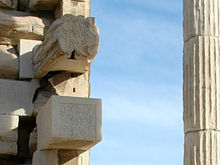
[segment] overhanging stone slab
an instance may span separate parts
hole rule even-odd
[[[53,95],[50,99],[46,105],[42,109],[39,113],[37,117],[38,142],[38,150],[51,149],[68,149],[83,150],[87,150],[93,146],[97,143],[102,140],[102,124],[101,99],[95,99],[81,98],[71,97],[57,96]]]
[[[59,0],[30,0],[29,3],[29,5],[30,9],[35,11],[38,10],[54,10],[59,3]]]

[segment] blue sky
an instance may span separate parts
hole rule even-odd
[[[95,146],[91,151],[91,165],[181,165],[183,161],[183,144],[182,99],[182,51],[183,47],[182,36],[182,2],[178,0],[92,0],[92,16],[96,17],[96,23],[100,30],[100,38],[101,42],[99,52],[91,67],[91,97],[99,98],[103,98],[103,141]]]

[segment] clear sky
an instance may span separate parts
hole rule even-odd
[[[91,165],[179,165],[183,164],[183,148],[184,144],[182,113],[183,109],[182,102],[182,51],[183,47],[182,36],[182,0],[177,0],[92,0],[92,16],[96,17],[96,23],[100,30],[100,37],[101,41],[99,53],[92,65],[91,74],[91,97],[99,98],[103,98],[103,141],[94,147],[91,151]]]

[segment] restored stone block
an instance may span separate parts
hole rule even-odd
[[[18,0],[0,0],[0,8],[16,9],[18,4]]]
[[[57,150],[45,150],[43,151],[35,151],[33,157],[32,165],[58,165],[58,163]]]
[[[66,71],[74,73],[84,73],[89,71],[90,66],[96,55],[98,51],[99,45],[99,36],[98,29],[95,24],[95,19],[90,17],[85,19],[85,17],[81,16],[66,15],[59,19],[54,21],[46,35],[45,39],[42,44],[34,48],[33,54],[33,58],[35,78],[41,78],[49,72],[54,71]]]
[[[101,100],[97,99],[79,98],[59,96],[53,95],[44,107],[39,113],[37,117],[38,142],[38,149],[68,149],[83,150],[87,150],[93,146],[97,143],[102,140],[102,131]]]
[[[86,16],[86,3],[85,1],[69,0],[60,0],[60,3],[58,7],[56,8],[55,15],[56,18],[60,18],[66,14],[71,14],[76,16],[79,15]]]
[[[25,115],[31,116],[33,112],[33,104],[32,102],[35,91],[39,86],[38,82],[36,81],[26,82],[28,81],[20,81],[10,80],[0,79],[0,114],[12,114],[22,116],[27,116]]]
[[[219,153],[220,147],[220,133],[216,131],[207,131],[209,130],[205,131],[194,132],[186,134],[185,139],[185,146],[184,161],[184,165],[220,165],[220,151]]]
[[[66,96],[83,97],[89,97],[90,84],[89,83],[89,76],[88,72],[84,74],[80,75],[74,74],[67,72],[62,72],[54,76],[48,80],[51,84],[54,89],[55,89],[57,94],[61,96]]]
[[[220,88],[219,84],[220,80],[220,70],[219,43],[219,39],[215,37],[203,36],[195,37],[185,43],[184,48],[184,63],[183,67],[184,71],[184,82],[183,86],[184,100],[184,127],[185,133],[193,131],[203,130],[205,129],[220,130],[220,126],[219,99]]]
[[[184,5],[183,9],[184,13],[184,24],[183,22],[184,30],[184,41],[186,41],[195,36],[213,36],[218,37],[219,35],[219,28],[220,26],[219,21],[219,17],[220,5],[219,0],[184,0]]]
[[[6,45],[0,45],[0,78],[4,78],[15,79],[18,77],[18,70],[19,72],[18,63],[18,58],[17,54],[15,50],[12,46]]]
[[[17,153],[17,142],[0,141],[0,156],[11,155],[16,155]]]
[[[22,39],[43,40],[46,33],[51,23],[51,19],[42,18],[35,16],[34,17],[32,13],[22,12],[10,10],[0,9],[0,44],[5,45],[17,45],[20,39]]]
[[[36,45],[41,44],[41,41],[33,40],[27,40],[21,39],[19,43],[18,50],[19,48],[19,60],[20,64],[19,73],[19,78],[22,79],[34,78],[33,67],[32,54],[32,50]]]
[[[18,138],[18,129],[19,117],[15,115],[0,115],[0,141],[17,142]],[[0,147],[1,149],[1,145]]]

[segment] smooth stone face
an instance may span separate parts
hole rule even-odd
[[[19,43],[19,60],[20,64],[19,73],[19,79],[23,79],[34,78],[33,67],[32,54],[32,50],[36,45],[41,44],[41,41],[33,40],[27,40],[21,39]]]
[[[38,149],[67,149],[84,150],[88,150],[102,139],[102,123],[101,100],[99,99],[77,98],[71,97],[57,96],[53,95],[50,99],[46,105],[42,109],[39,113],[37,117],[38,142]]]
[[[0,115],[0,141],[4,141],[17,142],[18,138],[18,129],[19,117],[15,115]],[[1,149],[1,145],[0,147]]]
[[[33,112],[33,104],[32,102],[35,91],[39,86],[38,82],[36,81],[27,82],[25,81],[20,81],[10,80],[0,79],[0,114],[12,114],[22,116],[31,116]]]
[[[0,0],[0,8],[14,9],[16,9],[18,4],[18,0]]]
[[[17,142],[4,141],[0,141],[0,157],[8,155],[9,157],[9,155],[11,156],[15,156],[17,153]]]
[[[58,163],[57,150],[45,150],[43,151],[35,151],[33,157],[32,165],[58,165]]]
[[[50,19],[42,18],[35,16],[32,14],[25,12],[16,11],[10,10],[0,9],[0,44],[5,45],[17,45],[20,40],[21,39],[42,40],[44,39],[44,35],[47,31],[50,25],[51,21]]]
[[[84,74],[80,75],[77,75],[73,76],[73,74],[66,72],[62,72],[52,77],[48,80],[56,91],[57,95],[64,96],[83,97],[89,97],[89,92],[90,86],[89,81],[88,72]]]
[[[18,75],[19,68],[18,67],[18,58],[17,54],[15,50],[12,46],[2,45],[0,45],[0,78],[5,78],[16,79]]]

